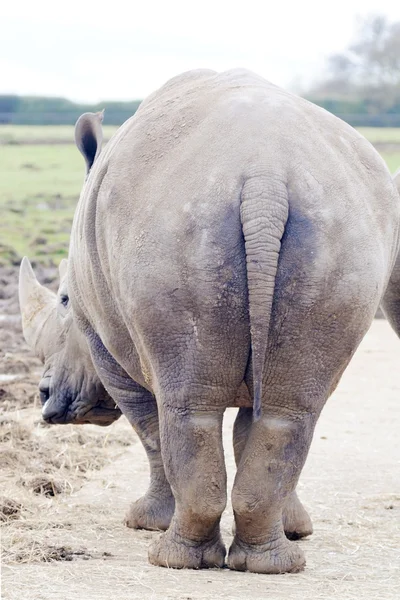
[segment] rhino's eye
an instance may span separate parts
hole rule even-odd
[[[68,295],[64,294],[60,296],[60,301],[62,305],[66,308],[67,307],[69,302],[69,298]]]

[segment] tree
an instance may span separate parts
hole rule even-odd
[[[361,22],[354,41],[345,52],[333,55],[328,59],[327,74],[323,81],[313,86],[308,95],[318,99],[350,100],[358,105],[362,104],[366,113],[373,114],[393,112],[395,107],[400,107],[400,22],[390,23],[385,16],[372,16]]]
[[[0,123],[7,123],[11,121],[13,115],[18,109],[20,100],[18,96],[14,95],[2,95],[0,98]]]

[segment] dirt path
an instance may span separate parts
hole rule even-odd
[[[385,321],[376,320],[320,419],[306,466],[300,484],[300,494],[314,521],[314,535],[301,543],[307,558],[307,569],[298,575],[267,576],[233,572],[228,570],[180,571],[152,567],[146,562],[147,546],[156,533],[131,531],[122,525],[123,514],[131,499],[138,497],[146,489],[148,472],[143,450],[138,441],[122,453],[115,463],[101,470],[75,494],[54,501],[48,509],[59,524],[45,532],[51,543],[67,545],[75,551],[74,560],[65,562],[13,564],[2,567],[2,600],[131,600],[135,599],[174,600],[226,599],[235,600],[279,599],[308,600],[331,599],[389,599],[400,598],[400,343]],[[226,460],[230,483],[234,474],[231,432],[235,410],[228,410],[225,428]],[[229,506],[223,517],[222,527],[225,540],[229,545],[232,514]],[[118,426],[126,433],[128,425],[121,422]]]

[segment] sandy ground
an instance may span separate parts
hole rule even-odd
[[[106,430],[92,427],[40,427],[38,408],[32,407],[35,393],[31,386],[38,377],[37,365],[22,344],[19,350],[22,354],[2,355],[2,362],[28,364],[24,378],[19,382],[0,383],[0,407],[3,400],[2,425],[15,433],[4,437],[0,452],[0,459],[14,450],[14,461],[0,465],[0,493],[22,504],[22,511],[2,524],[2,600],[130,600],[271,599],[394,599],[400,596],[400,343],[385,321],[376,319],[319,420],[310,454],[299,485],[299,492],[314,521],[314,535],[300,543],[306,553],[307,567],[302,574],[269,576],[223,570],[183,571],[153,567],[147,563],[147,546],[158,533],[128,530],[123,524],[124,513],[130,502],[144,492],[147,486],[148,472],[144,451],[126,422],[122,419]],[[26,486],[27,478],[45,474],[59,477],[60,488],[54,496],[34,492]],[[227,411],[224,430],[227,468],[230,485],[235,474],[231,441],[232,425],[235,414],[234,409]],[[222,520],[223,535],[228,546],[231,538],[232,512],[229,503]],[[24,403],[4,402],[14,389],[14,397],[22,394],[29,399]],[[35,445],[23,455],[27,439]],[[17,335],[19,325],[13,326]]]

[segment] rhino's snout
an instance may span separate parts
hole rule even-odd
[[[45,422],[52,424],[61,424],[65,423],[66,409],[64,405],[58,401],[57,402],[57,397],[53,395],[53,396],[47,398],[44,405],[42,409],[42,417]],[[41,396],[42,398],[42,391]]]
[[[60,424],[64,422],[64,410],[59,410],[50,400],[47,401],[42,410],[42,417],[45,422],[52,424]]]

